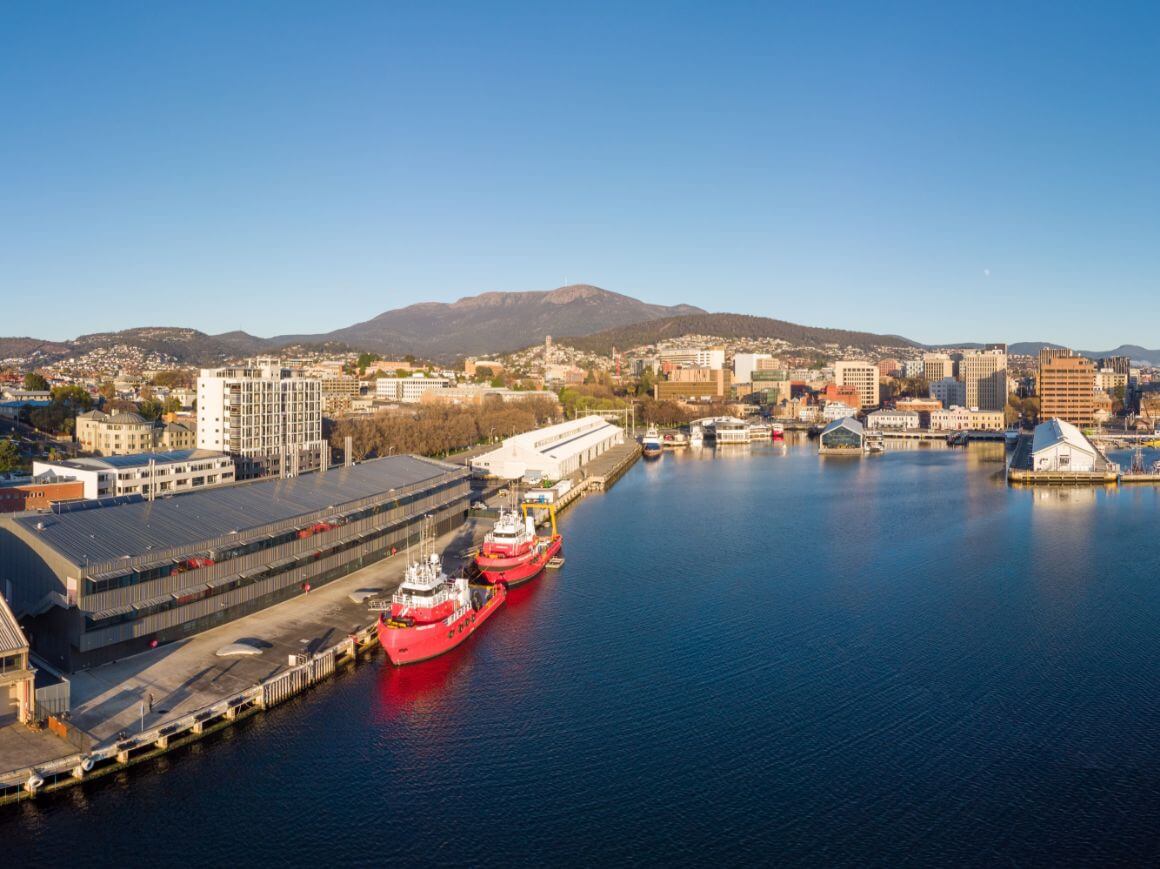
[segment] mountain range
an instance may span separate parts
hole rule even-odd
[[[613,347],[628,348],[693,333],[735,339],[782,339],[800,347],[834,345],[869,351],[878,348],[921,348],[925,346],[902,336],[805,326],[775,319],[728,313],[710,313],[693,305],[655,305],[584,283],[538,292],[489,292],[448,303],[425,302],[385,312],[371,319],[326,333],[286,335],[263,338],[241,331],[211,335],[186,327],[145,327],[83,335],[71,341],[49,341],[28,337],[0,338],[0,359],[20,359],[42,364],[120,344],[168,354],[185,365],[213,365],[232,358],[269,352],[301,350],[368,351],[387,356],[413,355],[446,363],[469,355],[499,354],[518,350],[543,341],[546,334],[579,349],[606,353]],[[1160,363],[1160,351],[1126,344],[1111,351],[1083,353],[1088,356],[1127,355],[1134,360]],[[1043,342],[1010,344],[1010,353],[1036,354]]]

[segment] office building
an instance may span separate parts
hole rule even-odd
[[[1094,393],[1096,382],[1096,370],[1093,362],[1085,357],[1068,355],[1048,358],[1040,367],[1037,387],[1040,401],[1040,417],[1045,420],[1058,418],[1077,426],[1091,426],[1094,422]]]
[[[55,513],[0,517],[0,588],[12,589],[9,601],[18,616],[27,617],[34,652],[67,671],[97,665],[205,631],[302,593],[304,586],[318,587],[416,543],[423,517],[430,514],[437,535],[462,525],[469,495],[468,471],[458,466],[410,456],[394,456],[285,479],[272,479],[199,491],[180,497],[117,504]]]
[[[867,428],[872,430],[889,431],[906,431],[920,429],[920,415],[915,412],[884,409],[870,413],[867,417]]]
[[[439,390],[448,388],[452,385],[447,378],[426,376],[421,373],[417,373],[410,377],[403,378],[381,377],[375,380],[375,394],[378,399],[402,403],[419,403],[425,393],[434,390]]]
[[[84,498],[83,484],[74,477],[41,470],[34,464],[33,476],[10,480],[0,481],[0,513],[9,513],[25,511],[50,509],[56,503],[78,500]]]
[[[54,461],[36,461],[33,465],[34,474],[48,473],[77,480],[83,490],[78,497],[93,499],[139,494],[147,498],[162,497],[235,482],[236,471],[232,458],[226,453],[198,450],[178,450],[101,458],[83,458]]]
[[[931,398],[937,399],[944,408],[955,406],[962,406],[966,404],[966,391],[963,383],[951,377],[945,377],[939,380],[929,382],[929,393]]]
[[[879,405],[879,372],[877,366],[868,362],[857,360],[843,360],[835,363],[834,369],[835,375],[835,382],[838,387],[853,387],[858,391],[861,408],[872,407]]]
[[[219,369],[203,369],[198,379],[197,449],[229,453],[237,465],[238,479],[250,479],[265,476],[290,476],[320,466],[326,449],[322,439],[322,388],[320,379],[303,377],[295,370],[282,366],[277,360],[258,359],[244,365]]]
[[[119,456],[159,449],[168,450],[193,448],[196,438],[195,432],[189,427],[177,422],[165,423],[146,419],[136,413],[124,411],[110,414],[95,410],[77,415],[75,425],[75,435],[81,450],[102,456]]]
[[[964,384],[965,400],[966,406],[983,410],[1003,410],[1007,402],[1007,357],[1004,350],[991,350],[973,351],[964,353],[959,363],[959,380]]]
[[[923,376],[929,383],[949,377],[953,378],[955,374],[953,361],[949,355],[944,353],[928,353],[923,355]]]

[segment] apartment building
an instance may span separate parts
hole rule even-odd
[[[944,408],[955,406],[963,406],[967,403],[965,385],[952,377],[945,377],[939,380],[929,382],[929,391],[930,397],[939,401]]]
[[[237,467],[239,480],[268,476],[296,476],[299,472],[319,467],[325,450],[322,438],[322,388],[320,379],[303,377],[297,370],[285,367],[276,359],[255,359],[243,365],[218,369],[203,369],[198,379],[197,449],[230,453]]]
[[[77,415],[75,426],[75,435],[82,451],[104,456],[127,455],[159,449],[169,450],[193,448],[197,436],[191,428],[176,422],[162,423],[148,420],[134,412],[119,412],[111,415],[95,410]]]
[[[834,369],[835,375],[835,382],[838,387],[853,387],[858,391],[861,408],[877,406],[880,402],[879,393],[879,371],[877,366],[869,362],[857,360],[843,360],[835,363]]]

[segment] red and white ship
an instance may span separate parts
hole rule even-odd
[[[433,552],[418,562],[408,565],[404,580],[390,600],[389,615],[381,609],[376,629],[378,638],[392,664],[397,666],[429,660],[455,648],[463,642],[494,613],[506,599],[507,587],[501,582],[488,587],[471,587],[469,580],[463,577],[451,579],[442,571],[440,557]]]
[[[532,559],[534,555],[533,548],[537,540],[533,520],[529,517],[522,517],[516,510],[502,510],[493,528],[485,537],[484,542],[475,560],[481,571],[497,571],[515,567]]]
[[[562,537],[556,530],[555,511],[553,505],[547,505],[551,521],[551,534],[547,536],[536,536],[534,529],[534,519],[526,513],[530,506],[541,507],[545,505],[525,505],[523,534],[531,538],[527,549],[519,555],[498,559],[481,553],[476,556],[476,563],[485,579],[491,583],[514,587],[534,579],[542,573],[550,560],[559,555],[562,548]]]
[[[773,423],[771,426],[771,437],[773,441],[780,441],[784,440],[784,426],[779,423]]]

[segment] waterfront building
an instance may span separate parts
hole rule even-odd
[[[923,357],[923,377],[929,382],[937,381],[949,377],[953,378],[955,373],[953,359],[946,353],[926,353]]]
[[[1102,455],[1092,442],[1075,426],[1064,420],[1057,418],[1042,423],[1035,427],[1031,449],[1031,468],[1037,471],[1088,473],[1103,469],[1104,463]]]
[[[148,498],[188,492],[235,482],[236,474],[234,463],[230,455],[220,452],[188,449],[99,458],[82,458],[54,461],[36,461],[33,465],[34,474],[48,473],[77,480],[82,489],[81,498],[94,499],[139,494]]]
[[[986,410],[1002,410],[1007,404],[1007,356],[1005,350],[988,349],[980,351],[972,351],[964,353],[959,363],[959,379],[964,384],[966,406]]]
[[[468,474],[462,467],[411,456],[394,456],[285,479],[271,479],[205,490],[179,497],[12,517],[0,517],[0,588],[10,588],[13,611],[29,618],[33,649],[48,661],[70,670],[102,663],[192,635],[262,609],[375,562],[416,540],[423,516],[432,515],[436,533],[444,533],[462,524],[469,495]]]
[[[1094,422],[1094,393],[1096,382],[1095,366],[1091,360],[1080,356],[1056,356],[1041,363],[1037,387],[1040,400],[1040,416],[1044,419],[1058,418],[1078,426],[1091,426]]]
[[[872,412],[867,417],[867,428],[872,430],[889,431],[907,431],[920,429],[920,414],[913,412],[884,409]]]
[[[499,448],[472,459],[470,465],[473,473],[478,476],[518,479],[529,473],[537,473],[546,479],[559,480],[577,471],[610,448],[624,442],[624,430],[598,416],[586,416],[506,438]]]
[[[819,437],[819,453],[854,453],[861,454],[865,446],[865,432],[863,426],[853,416],[834,420],[824,428]]]
[[[375,380],[375,389],[376,397],[383,400],[405,403],[419,403],[423,395],[429,391],[449,388],[451,384],[449,379],[442,377],[426,376],[421,373],[417,373],[409,377],[404,378],[380,377]]]
[[[826,421],[832,421],[844,419],[852,416],[857,412],[858,408],[844,402],[838,401],[827,401],[822,410],[822,418]]]
[[[0,593],[0,728],[16,723],[30,723],[35,717],[35,672],[29,663],[29,644],[4,596]]]
[[[9,513],[33,510],[50,509],[54,503],[78,500],[85,497],[83,484],[74,477],[41,470],[34,465],[34,472],[32,476],[13,480],[0,481],[0,513]]]
[[[165,423],[148,420],[134,412],[120,412],[110,415],[96,410],[77,415],[75,425],[75,435],[81,450],[103,456],[127,455],[157,449],[187,449],[193,447],[196,436],[191,428],[176,422]]]
[[[930,413],[929,425],[932,430],[941,431],[1001,431],[1005,429],[1005,415],[1003,411],[982,410],[975,408],[965,408],[958,405],[947,409],[938,409]]]
[[[871,363],[859,360],[843,360],[835,363],[834,369],[836,386],[852,386],[858,390],[860,404],[860,408],[873,407],[879,405],[879,372],[877,367]]]
[[[945,377],[939,380],[929,382],[930,397],[939,401],[943,408],[947,408],[957,405],[962,406],[966,404],[966,392],[964,384],[952,377]]]
[[[322,439],[322,388],[320,378],[308,378],[272,359],[256,359],[244,365],[219,369],[203,369],[198,379],[197,449],[230,453],[236,463],[238,480],[266,476],[293,476],[302,471],[319,467],[325,454],[325,446]]]

